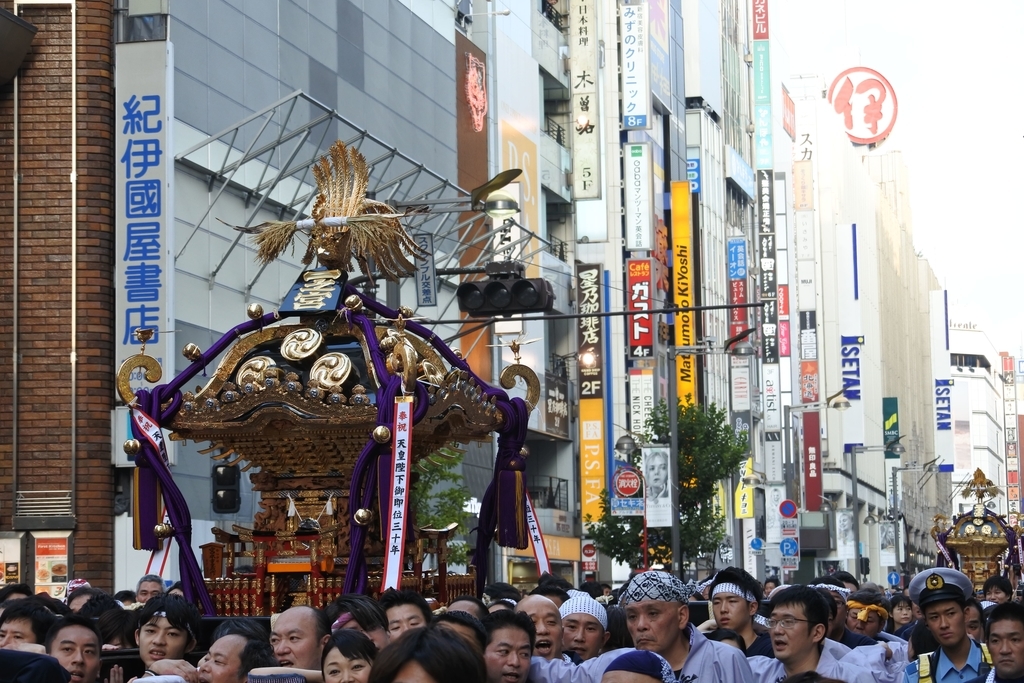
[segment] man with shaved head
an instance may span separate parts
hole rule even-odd
[[[550,598],[540,595],[530,595],[519,602],[514,610],[518,613],[525,613],[533,622],[536,634],[533,650],[533,655],[549,660],[560,659],[562,655],[563,630],[558,606]]]

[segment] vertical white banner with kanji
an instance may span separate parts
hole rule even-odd
[[[173,228],[174,224],[173,197],[174,154],[172,138],[173,106],[173,50],[169,40],[116,44],[115,113],[115,250],[114,254],[115,310],[115,370],[127,358],[141,352],[141,342],[134,337],[135,330],[145,327],[154,331],[147,348],[163,367],[165,379],[174,374],[173,331],[174,327],[173,292]],[[140,375],[130,378],[133,391],[147,385]]]
[[[551,574],[551,568],[542,532],[534,510],[532,499],[527,491],[526,498],[526,504],[527,525],[531,540],[533,551],[537,566],[538,575]]]
[[[408,471],[411,463],[413,416],[413,396],[401,396],[395,398],[395,412],[392,433],[392,465],[389,489],[390,500],[382,502],[381,509],[389,511],[386,521],[388,531],[385,540],[386,551],[384,561],[382,592],[390,588],[399,589],[403,572],[409,485]]]

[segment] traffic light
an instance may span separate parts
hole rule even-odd
[[[485,267],[489,279],[462,283],[457,289],[456,294],[460,311],[475,317],[508,316],[521,313],[551,311],[555,298],[550,282],[542,278],[523,278],[524,268],[520,262],[489,262]]]
[[[860,567],[860,571],[862,575],[870,575],[870,557],[861,557],[860,560],[861,565]]]
[[[212,477],[213,487],[212,504],[214,513],[227,514],[239,512],[241,503],[240,496],[240,471],[239,466],[222,464],[213,466]]]

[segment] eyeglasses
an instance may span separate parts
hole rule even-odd
[[[784,630],[790,630],[794,628],[798,622],[810,623],[805,619],[799,619],[791,617],[786,617],[781,619],[768,619],[767,624],[769,629],[773,629],[777,626],[782,628]]]

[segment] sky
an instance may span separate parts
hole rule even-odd
[[[821,74],[827,85],[845,68],[867,65],[886,76],[896,93],[900,107],[893,132],[878,151],[902,151],[909,174],[914,237],[917,252],[927,258],[941,284],[948,290],[953,318],[979,324],[998,350],[1024,357],[1024,289],[1017,266],[1024,251],[1021,166],[1024,161],[1024,76],[1021,71],[1024,0],[990,0],[983,3],[943,0],[772,0],[769,4],[774,73],[780,47],[790,75]]]

